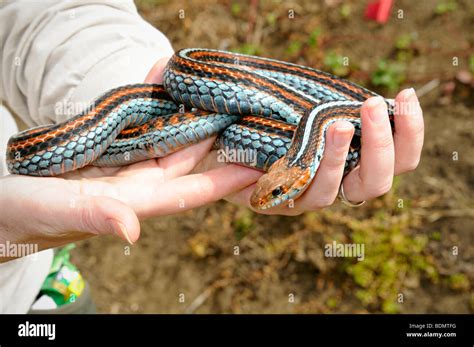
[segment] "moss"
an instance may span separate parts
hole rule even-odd
[[[449,276],[448,280],[450,288],[456,290],[469,290],[470,286],[470,282],[466,275],[462,273],[457,273]]]
[[[338,307],[339,303],[339,301],[338,299],[334,297],[330,297],[326,302],[326,305],[330,308],[334,309]]]
[[[307,42],[310,47],[315,48],[319,45],[319,42],[322,32],[321,28],[315,28],[309,35],[308,40]]]
[[[427,248],[429,237],[423,234],[416,234],[415,230],[420,223],[419,217],[411,212],[410,208],[398,209],[396,202],[398,198],[395,187],[394,192],[385,197],[385,205],[370,217],[362,220],[350,219],[346,223],[351,231],[352,242],[363,244],[365,248],[365,258],[361,261],[355,261],[349,257],[345,262],[345,270],[352,278],[354,282],[359,288],[356,292],[356,297],[366,306],[371,306],[379,308],[386,313],[394,313],[400,311],[400,305],[397,300],[399,294],[404,293],[410,284],[419,283],[421,278],[425,277],[435,282],[439,275],[432,258],[428,256]]]
[[[253,218],[254,214],[253,212],[247,209],[240,209],[237,214],[235,218],[233,224],[234,228],[234,234],[237,240],[241,240],[249,234],[254,224]]]

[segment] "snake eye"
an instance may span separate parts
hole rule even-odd
[[[282,194],[283,191],[281,187],[279,187],[275,188],[272,192],[272,196],[276,197]]]

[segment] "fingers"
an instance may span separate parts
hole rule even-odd
[[[208,154],[216,138],[214,135],[213,137],[205,140],[195,145],[193,145],[163,158],[159,159],[159,164],[162,169],[165,170],[165,179],[169,179],[185,175],[192,171]]]
[[[132,179],[138,181],[145,179],[153,179],[157,183],[163,182],[189,173],[205,158],[213,144],[215,137],[212,137],[194,145],[185,148],[177,152],[162,158],[152,159],[139,162],[127,166],[117,167],[99,167],[89,166],[85,168],[67,173],[61,176],[70,180],[90,179],[94,179],[99,181],[116,182]]]
[[[118,195],[122,201],[131,206],[140,218],[145,218],[160,215],[166,215],[181,212],[219,200],[228,195],[236,191],[244,188],[256,181],[261,174],[259,171],[232,165],[223,167],[208,171],[204,173],[195,174],[179,177],[163,183],[154,181],[152,177],[144,178],[138,182],[136,180],[124,181],[115,184],[118,190]]]
[[[173,178],[185,175],[192,171],[209,152],[216,137],[212,137],[201,142],[187,147],[165,157],[161,158],[147,160],[123,167],[113,176],[122,179],[133,179],[138,181],[143,180],[148,180],[153,179],[157,183],[164,182]],[[110,181],[111,178],[106,179]]]
[[[391,127],[389,119],[386,105],[382,97],[374,97],[367,100],[363,105],[361,109],[362,134],[361,139],[362,142],[360,166],[353,170],[344,180],[344,188],[347,198],[352,202],[357,202],[374,198],[384,194],[390,190],[393,181],[394,169],[394,146]]]
[[[242,175],[251,175],[252,180],[242,189],[238,189],[230,194],[225,196],[225,200],[235,204],[245,206],[253,210],[258,213],[269,215],[297,215],[303,213],[300,211],[296,211],[296,209],[285,206],[278,206],[274,208],[265,210],[255,210],[250,204],[250,198],[255,188],[255,184],[254,184],[263,173],[263,172],[253,169],[237,165],[232,165],[233,169],[232,170],[233,174]],[[218,155],[216,151],[212,151],[196,166],[193,172],[198,173],[206,172],[218,168],[222,168],[229,165],[218,160]]]
[[[396,114],[394,118],[395,124],[394,142],[395,144],[395,175],[400,174],[414,170],[417,166],[420,160],[424,137],[424,128],[423,115],[414,88],[403,90],[396,98]]]
[[[215,157],[211,165],[207,159],[213,159],[213,155],[206,155],[215,139],[209,139],[204,142],[185,149],[158,161],[150,161],[133,165],[117,174],[119,180],[111,180],[112,185],[117,192],[104,195],[115,197],[130,205],[139,217],[177,213],[218,200],[225,196],[232,202],[249,206],[249,198],[254,188],[251,184],[255,182],[261,174],[257,171],[234,165],[216,168]],[[391,188],[394,173],[402,173],[412,170],[419,162],[423,139],[423,124],[422,113],[416,97],[412,91],[406,90],[399,94],[396,99],[399,109],[395,118],[395,134],[393,138],[385,103],[381,97],[371,98],[365,102],[361,110],[362,130],[362,149],[360,166],[351,172],[344,180],[344,187],[348,200],[355,202],[371,199],[384,194]],[[315,178],[315,182],[302,197],[295,202],[294,208],[283,206],[268,210],[256,212],[267,214],[298,215],[306,210],[313,210],[330,205],[335,200],[343,173],[345,161],[354,129],[349,122],[338,122],[329,128],[327,135],[325,154]],[[205,173],[179,177],[189,173],[212,169]],[[114,230],[121,230],[120,225]]]
[[[313,183],[303,195],[295,203],[298,209],[309,210],[313,210],[331,205],[337,197],[340,183],[342,179],[346,160],[354,130],[353,126],[350,122],[344,121],[339,121],[331,126],[328,130],[326,137],[326,146],[323,159],[318,170]]]
[[[293,216],[298,215],[307,210],[313,210],[331,205],[336,198],[339,190],[339,184],[343,175],[346,159],[350,144],[354,131],[354,127],[350,122],[344,121],[339,121],[329,127],[326,137],[326,145],[324,157],[322,161],[315,177],[314,182],[306,192],[298,199],[294,203],[293,207],[283,205],[267,210],[254,210],[259,213],[271,215],[275,214]],[[226,199],[234,203],[245,205],[250,207],[249,202],[250,196],[255,188],[255,184],[243,190],[228,197]]]
[[[19,229],[19,231],[33,240],[37,240],[42,249],[58,246],[67,242],[71,242],[89,237],[93,234],[114,234],[131,243],[138,239],[140,230],[139,222],[133,210],[122,202],[113,198],[112,190],[107,192],[103,189],[95,189],[104,184],[99,181],[95,187],[87,185],[87,180],[81,181],[71,181],[55,178],[43,178],[20,176],[13,176],[9,179],[1,181],[6,190],[6,198],[12,199],[11,205],[19,205],[9,217],[12,221],[13,230]],[[109,197],[101,196],[101,193],[109,193]],[[16,211],[21,211],[21,215],[17,215]]]
[[[96,234],[110,234],[115,235],[132,244],[139,238],[140,230],[140,225],[137,217],[133,210],[122,202],[116,199],[100,196],[78,196],[75,201],[70,199],[69,213],[65,214],[64,226],[70,230],[74,230],[88,232]]]
[[[146,77],[144,82],[147,83],[151,83],[162,84],[163,78],[163,72],[170,57],[165,57],[160,59],[159,59],[151,69]]]

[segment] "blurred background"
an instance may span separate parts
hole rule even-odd
[[[366,19],[367,1],[311,0],[304,1],[140,0],[137,5],[142,16],[167,36],[176,50],[186,47],[216,48],[274,58],[318,68],[351,80],[390,98],[403,88],[414,87],[419,95],[425,118],[426,130],[425,145],[421,163],[416,171],[397,178],[390,193],[357,209],[350,209],[336,202],[333,207],[295,217],[261,216],[241,207],[221,202],[175,216],[162,217],[142,222],[142,238],[129,249],[120,241],[111,237],[101,237],[78,243],[72,258],[90,284],[100,313],[363,313],[370,312],[399,313],[474,313],[473,282],[474,278],[473,207],[474,166],[473,145],[474,27],[474,2],[467,0],[395,1],[387,23]],[[324,257],[324,246],[335,241],[341,243],[364,243],[366,259]]]

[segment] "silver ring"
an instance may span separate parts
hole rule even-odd
[[[348,200],[344,192],[343,185],[343,183],[341,183],[339,190],[339,196],[342,203],[350,207],[358,207],[366,203],[366,201],[362,201],[357,203],[354,203]]]

